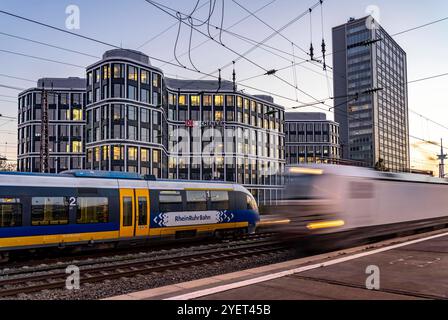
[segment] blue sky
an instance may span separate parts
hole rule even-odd
[[[65,29],[66,7],[73,4],[80,7],[81,28],[75,32],[127,48],[136,49],[148,40],[175,23],[176,20],[142,0],[1,0],[0,9],[44,22]],[[415,1],[325,0],[323,5],[324,25],[324,35],[327,45],[327,50],[331,52],[331,27],[347,22],[348,17],[365,17],[367,7],[373,5],[379,7],[381,25],[391,34],[448,16],[448,1]],[[448,72],[447,51],[448,20],[394,38],[407,51],[408,64],[408,79],[412,80],[437,74]],[[99,57],[110,48],[0,14],[0,31],[80,51]],[[448,77],[409,84],[409,108],[448,126]],[[0,73],[33,80],[44,77],[84,76],[84,69],[36,60],[0,52]],[[268,3],[275,1],[256,14],[274,28],[279,28],[318,1],[276,0],[237,0],[240,4],[253,11]],[[89,65],[98,59],[22,41],[0,34],[0,50],[9,50],[85,66]],[[305,63],[306,68],[297,67],[298,86],[320,100],[332,95],[331,73],[329,73],[330,85],[321,68]],[[212,72],[236,58],[234,54],[210,41],[192,52],[192,59],[198,69],[207,73]],[[177,25],[140,49],[148,55],[171,61],[177,30]],[[410,113],[410,134],[430,140],[438,140],[444,136],[448,147],[448,131]],[[252,16],[229,30],[258,41],[271,34],[271,30]],[[309,46],[310,38],[309,16],[308,15],[283,31],[283,35],[306,50]],[[294,89],[274,78],[265,76],[244,82],[249,85],[295,99]],[[15,159],[16,123],[2,120],[0,124],[0,154],[7,152],[8,158]],[[288,66],[290,58],[282,59],[258,48],[246,57],[269,70]],[[231,0],[225,0],[224,29],[246,16],[246,12]],[[429,160],[435,148],[425,145],[413,150],[414,166],[434,168],[435,162]],[[239,80],[263,73],[261,69],[241,59],[237,64],[237,76]],[[314,48],[319,52],[322,35],[319,6],[312,14]],[[153,61],[154,65],[161,67],[168,75],[192,78],[202,78],[199,74]],[[162,4],[183,12],[190,12],[197,0],[158,0]],[[223,34],[223,43],[241,53],[251,46],[227,34]],[[266,43],[291,54],[292,50],[290,42],[276,35]],[[179,56],[188,49],[189,30],[183,26],[177,51]],[[0,84],[26,88],[33,86],[31,82],[0,77]],[[16,103],[0,101],[0,114],[16,116]],[[18,91],[0,88],[0,100],[14,101]],[[211,23],[219,25],[221,21],[221,1],[219,0]],[[200,5],[205,4],[194,16],[201,19],[205,17],[208,9],[207,0],[201,0]],[[292,70],[288,69],[277,74],[289,82],[294,83]],[[290,107],[297,103],[275,97],[277,103]],[[193,46],[205,40],[202,35],[195,33],[192,40]],[[222,70],[223,78],[231,79],[231,69]],[[299,93],[299,101],[311,101],[308,97]],[[188,55],[179,59],[189,67]],[[297,48],[296,55],[305,56]],[[310,107],[303,111],[319,111]],[[332,120],[333,114],[328,112],[328,117]],[[255,89],[246,91],[256,93]],[[332,65],[331,57],[328,62]]]

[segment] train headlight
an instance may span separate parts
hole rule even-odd
[[[308,174],[317,175],[321,175],[323,174],[323,170],[321,169],[309,168],[297,167],[293,167],[289,169],[290,174],[291,173]]]
[[[311,230],[321,229],[328,228],[340,227],[345,225],[345,222],[342,220],[333,220],[329,221],[324,221],[308,223],[307,226],[308,229]]]

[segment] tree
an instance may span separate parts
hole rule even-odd
[[[17,163],[14,161],[7,161],[7,159],[3,157],[0,157],[0,171],[17,171]]]
[[[384,160],[385,159],[379,158],[378,163],[377,161],[374,167],[375,170],[380,171],[389,171],[389,169],[385,166],[384,161]]]

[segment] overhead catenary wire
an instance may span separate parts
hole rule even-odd
[[[101,40],[96,40],[91,38],[91,40],[95,41],[99,42],[98,41],[104,44],[106,42],[99,41]],[[260,91],[264,91],[257,88],[252,88],[255,90]],[[244,85],[242,86],[247,87],[251,88],[249,87],[251,86]],[[154,60],[159,60],[164,61],[161,59],[157,59],[157,58]],[[292,99],[284,97],[282,97],[290,100]],[[280,96],[278,95],[272,94],[275,96]],[[79,35],[75,34],[73,34],[77,36]],[[24,18],[27,20],[30,20],[28,19]],[[174,66],[178,66],[176,65],[174,64]],[[24,89],[20,89],[18,90],[22,90]],[[84,37],[83,35],[82,37]],[[108,45],[110,45],[109,43]],[[265,92],[267,92],[266,90]],[[424,139],[423,141],[425,141]]]
[[[273,27],[264,20],[260,18],[255,14],[257,13],[252,12],[244,6],[239,3],[238,1],[234,0],[232,0],[232,1],[260,22],[266,26],[270,29],[274,31],[276,34],[284,39],[300,50],[304,53],[308,55],[308,53],[306,50],[299,46],[280,32]]]
[[[418,29],[428,26],[441,22],[448,20],[448,16],[444,18],[432,21],[428,23],[414,27],[392,34],[391,36],[394,37],[398,35],[404,34]],[[345,49],[341,49],[339,50],[328,52],[325,56],[327,57],[335,54],[336,53],[343,52],[347,50]],[[291,68],[291,64],[290,66],[289,64],[282,67],[277,70],[280,71],[286,69]],[[298,65],[305,63],[310,61],[302,61],[295,63]],[[319,59],[323,58],[323,56],[319,56],[315,59]]]
[[[2,49],[0,49],[0,52],[21,56],[43,61],[70,66],[79,68],[84,69],[85,69],[85,66],[78,65],[66,62],[63,62],[58,60],[50,59],[42,57],[31,55],[14,51]]]
[[[101,57],[90,54],[79,51],[66,48],[54,45],[44,42],[31,39],[11,34],[10,33],[0,32],[0,35],[2,35],[6,36],[20,40],[29,42],[49,47],[61,50],[68,52],[77,54],[89,57],[91,58],[100,59],[100,58]]]
[[[35,83],[37,82],[34,80],[29,79],[21,77],[14,76],[5,74],[0,74],[0,77],[3,77],[13,79],[25,81]]]
[[[250,51],[258,47],[257,45],[253,47],[247,51],[241,54],[236,51],[228,46],[224,45],[222,46],[228,50],[237,55],[237,58],[233,61],[237,61],[239,59],[243,59],[266,72],[270,71],[256,62],[246,57],[248,51]],[[150,4],[169,15],[172,17],[176,16],[172,14],[167,10],[175,11],[175,10],[164,5],[160,5],[156,2],[151,0],[144,0],[149,4]],[[294,87],[294,85],[282,78],[274,74],[273,76],[289,86]],[[300,89],[297,89],[305,95],[316,100],[313,96],[304,91]],[[198,29],[194,28],[197,32],[207,37],[207,34]],[[217,70],[227,67],[233,63],[230,63]],[[219,43],[216,39],[211,38],[214,42]],[[292,21],[297,21],[298,19],[297,17]],[[283,27],[288,26],[290,22]],[[276,33],[272,34],[273,37]],[[320,2],[315,5],[317,6]],[[303,14],[298,16],[303,16]],[[186,22],[180,20],[184,23]],[[214,73],[216,72],[211,72]]]

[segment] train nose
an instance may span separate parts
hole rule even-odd
[[[261,220],[264,226],[268,226],[282,233],[301,235],[305,235],[317,233],[325,233],[345,225],[345,221],[341,219],[339,214],[335,210],[335,206],[326,201],[318,200],[302,200],[300,201],[280,201],[279,205],[264,208],[264,213]]]

